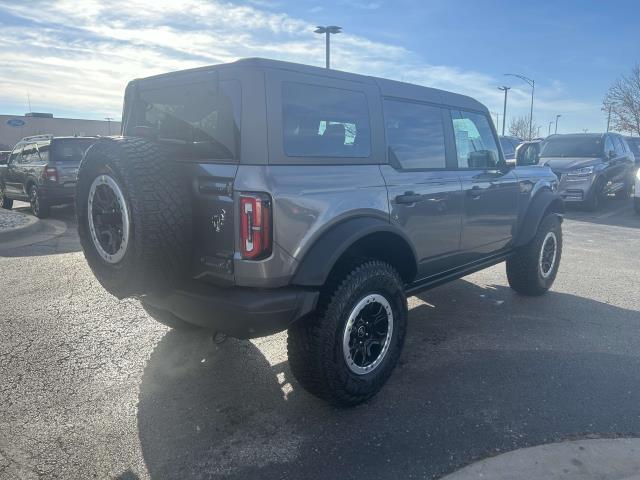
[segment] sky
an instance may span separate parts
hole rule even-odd
[[[484,103],[502,125],[503,93],[497,86],[510,86],[507,108],[507,130],[510,118],[529,114],[531,89],[524,81],[503,74],[519,73],[535,80],[534,118],[544,136],[553,120],[560,114],[558,133],[606,130],[606,116],[601,110],[602,99],[611,83],[639,62],[640,5],[639,1],[541,0],[526,3],[496,0],[390,0],[243,0],[224,2],[213,0],[23,0],[0,0],[0,114],[25,114],[30,97],[32,111],[50,112],[59,117],[99,119],[120,118],[124,88],[129,80],[170,71],[233,61],[245,57],[263,57],[324,66],[324,37],[313,33],[315,25],[340,25],[344,32],[332,37],[332,68],[400,80],[469,95]]]

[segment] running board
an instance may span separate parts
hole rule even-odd
[[[412,296],[426,290],[434,288],[441,285],[495,265],[504,261],[514,253],[512,250],[507,252],[498,254],[464,266],[457,269],[452,270],[436,275],[424,279],[405,286],[405,292],[407,296]]]

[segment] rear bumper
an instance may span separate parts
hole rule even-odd
[[[42,198],[50,202],[64,202],[68,201],[71,202],[75,198],[76,186],[75,182],[68,182],[61,185],[42,185],[40,188],[40,194]]]
[[[238,338],[252,338],[265,336],[285,330],[295,321],[313,311],[317,303],[319,291],[293,287],[266,289],[239,287],[222,288],[198,283],[189,285],[188,289],[175,289],[167,294],[157,295],[146,295],[143,300],[150,305],[170,312],[184,321]]]

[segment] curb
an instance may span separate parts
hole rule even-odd
[[[44,229],[44,224],[37,217],[18,213],[14,213],[17,215],[24,215],[29,221],[24,225],[4,230],[0,230],[0,243],[8,242],[32,234],[38,233]]]

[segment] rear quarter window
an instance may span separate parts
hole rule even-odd
[[[369,114],[366,95],[357,91],[292,82],[284,82],[282,86],[283,144],[286,155],[292,157],[354,157],[365,158],[371,155],[371,134]]]

